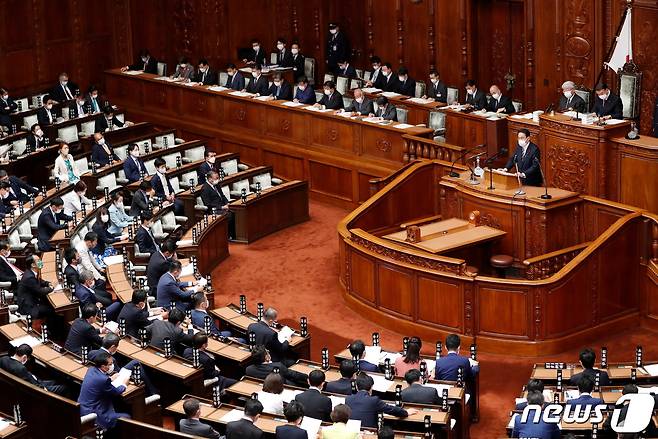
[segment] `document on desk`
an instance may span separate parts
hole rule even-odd
[[[10,344],[15,347],[17,347],[23,344],[27,344],[31,347],[34,347],[40,344],[41,344],[41,340],[35,337],[30,335],[27,335],[10,341]]]
[[[271,96],[260,96],[253,98],[260,101],[264,101],[273,100],[269,97]]]
[[[113,378],[111,382],[114,387],[117,388],[121,386],[125,380],[130,378],[132,372],[130,369],[122,368],[121,368],[118,373],[116,377]]]
[[[227,413],[219,420],[223,422],[223,423],[227,423],[239,420],[244,416],[244,414],[243,410],[235,409],[233,409]]]
[[[297,107],[304,106],[304,104],[299,102],[287,101],[281,104],[284,106],[293,107]]]
[[[649,365],[644,365],[643,367],[649,375],[653,377],[658,376],[658,364],[651,364]]]
[[[351,432],[355,432],[359,433],[361,429],[361,420],[349,419],[346,425],[346,430]]]
[[[381,94],[386,97],[389,98],[393,98],[397,97],[402,96],[401,94],[394,92],[382,92]]]
[[[404,123],[400,123],[395,125],[392,127],[399,129],[406,129],[414,127],[414,125]]]
[[[365,117],[367,118],[363,118],[362,121],[372,123],[378,123],[382,121],[383,119],[380,117]]]
[[[219,92],[229,90],[229,88],[222,86],[212,86],[207,89],[211,91],[215,91]]]
[[[377,93],[382,92],[382,89],[377,88],[373,87],[366,87],[368,88],[363,88],[362,91],[366,93]]]
[[[193,240],[191,239],[188,239],[184,240],[180,240],[176,242],[177,246],[182,246],[193,245]]]
[[[186,83],[182,83],[182,85],[189,86],[194,86],[198,85],[197,82],[184,82]]]
[[[392,381],[387,380],[384,375],[369,375],[373,380],[373,385],[372,390],[379,392],[387,392],[391,387]]]
[[[340,112],[336,115],[346,118],[352,118],[354,117],[351,112]]]
[[[128,75],[139,75],[145,72],[142,71],[140,70],[127,70],[122,72],[122,73]]]
[[[238,91],[234,91],[228,94],[230,95],[240,97],[249,97],[254,96],[254,94],[246,92]]]
[[[117,322],[111,321],[107,321],[104,326],[106,328],[113,333],[118,333],[119,326]]]
[[[123,263],[123,255],[119,254],[119,255],[108,256],[103,259],[104,263],[107,265],[113,265]]]
[[[613,119],[609,119],[605,121],[605,124],[609,125],[613,125],[620,124],[625,122],[625,120]]]
[[[9,422],[3,419],[4,420],[0,420],[0,432],[11,425]],[[314,437],[316,436],[311,436]],[[309,437],[311,437],[310,435]]]
[[[515,114],[510,116],[511,118],[518,119],[523,119],[532,120],[533,118],[533,114],[531,111],[530,113],[524,114]]]
[[[306,431],[308,438],[315,438],[318,436],[318,432],[320,428],[322,421],[318,419],[312,418],[308,416],[304,416],[301,425],[300,423],[300,428]]]
[[[420,104],[429,104],[434,102],[434,100],[430,99],[425,99],[413,97],[408,99],[407,98],[406,102],[412,102]]]
[[[324,109],[312,106],[308,106],[303,109],[305,109],[311,111],[319,112],[324,113],[333,111],[334,110],[328,109]]]
[[[294,333],[294,330],[287,326],[284,326],[278,333],[278,339],[280,343],[284,343],[286,341],[290,341],[291,338]]]
[[[332,403],[332,409],[336,407],[337,405],[344,404],[345,402],[345,397],[341,397],[333,395],[330,395],[329,397]]]
[[[443,390],[448,390],[453,387],[453,386],[445,384],[427,383],[422,386],[434,388],[436,389],[439,396],[443,395]]]
[[[381,353],[382,351],[380,346],[365,346],[365,354],[363,360],[375,365],[377,365],[380,363]]]
[[[284,389],[281,395],[282,400],[287,403],[289,403],[299,394],[303,392],[300,390]]]

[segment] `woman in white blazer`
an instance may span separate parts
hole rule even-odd
[[[59,154],[55,160],[54,171],[54,175],[62,182],[67,182],[71,184],[74,184],[80,180],[80,176],[81,174],[77,166],[73,157],[69,152],[69,145],[65,143],[61,143],[59,147]]]
[[[108,209],[109,213],[110,224],[108,231],[112,234],[117,235],[123,233],[123,229],[128,226],[133,222],[133,218],[124,211],[123,198],[120,191],[112,193],[112,203]]]

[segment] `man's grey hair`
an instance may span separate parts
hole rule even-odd
[[[80,272],[80,277],[81,283],[84,283],[89,280],[94,279],[94,275],[90,270],[86,269],[82,269]]]
[[[562,84],[561,88],[564,89],[574,89],[576,86],[574,82],[572,81],[566,81]]]
[[[263,316],[265,320],[270,321],[276,320],[278,314],[276,310],[275,309],[270,307],[271,308],[267,308],[264,313]]]

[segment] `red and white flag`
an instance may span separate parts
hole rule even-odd
[[[620,32],[616,39],[616,43],[615,48],[611,56],[609,61],[604,63],[616,73],[628,62],[632,60],[632,45],[631,14],[631,9],[628,9],[625,19]]]

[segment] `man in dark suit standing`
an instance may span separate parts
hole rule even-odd
[[[246,367],[244,375],[263,380],[270,374],[274,372],[275,369],[279,369],[279,374],[285,378],[287,384],[303,387],[307,385],[308,376],[304,374],[293,370],[289,370],[282,362],[273,362],[269,352],[264,345],[257,345],[253,347],[251,359],[254,363]]]
[[[262,320],[250,324],[247,329],[247,333],[253,332],[255,336],[255,344],[265,346],[271,354],[273,361],[277,362],[281,362],[287,365],[294,364],[294,361],[290,359],[291,355],[289,344],[289,340],[279,341],[278,332],[273,329],[277,326],[276,322],[278,315],[277,311],[273,308],[268,308],[264,311]]]
[[[159,247],[150,229],[153,216],[149,211],[145,211],[140,215],[141,225],[135,236],[135,244],[137,244],[141,253],[152,253],[158,251]]]
[[[39,256],[35,255],[28,255],[25,260],[27,268],[18,284],[16,296],[18,307],[18,313],[25,315],[30,315],[33,319],[42,318],[51,318],[55,316],[55,311],[48,301],[47,296],[53,289],[50,283],[41,279],[41,270],[43,267],[43,262]]]
[[[176,242],[172,239],[167,239],[162,245],[159,250],[153,251],[148,263],[146,273],[149,292],[151,296],[156,297],[158,283],[161,277],[169,270],[170,262],[176,259]]]
[[[599,83],[595,88],[596,98],[592,110],[596,115],[604,119],[623,119],[623,104],[620,97],[610,91],[606,83]]]
[[[342,96],[335,88],[336,87],[333,81],[325,81],[323,88],[323,96],[319,102],[314,105],[318,107],[323,107],[326,109],[338,110],[344,108]]]
[[[216,161],[216,153],[207,147],[206,148],[204,154],[204,161],[197,170],[197,184],[202,184],[206,182],[206,175],[213,170],[217,170]]]
[[[139,186],[139,188],[134,194],[131,202],[129,214],[134,217],[140,216],[144,213],[151,213],[151,208],[149,204],[152,200],[154,196],[154,191],[149,181],[142,181]]]
[[[210,68],[208,61],[204,58],[199,60],[197,73],[195,78],[196,82],[200,85],[214,85],[218,84],[218,77],[217,73]]]
[[[0,369],[4,370],[9,373],[29,383],[61,396],[65,396],[67,392],[66,386],[50,380],[40,380],[28,370],[25,365],[29,360],[33,353],[33,349],[27,344],[22,344],[15,349],[13,355],[9,354],[0,358]]]
[[[374,113],[374,106],[372,101],[365,96],[363,92],[360,88],[353,89],[354,98],[349,106],[344,111],[351,112],[359,114],[357,115],[367,116]]]
[[[142,173],[144,176],[148,175],[148,171],[140,156],[141,153],[138,144],[134,143],[129,145],[128,150],[128,157],[124,160],[123,165],[124,173],[126,178],[130,183],[138,181],[142,178]]]
[[[51,97],[58,102],[62,102],[74,99],[75,95],[80,91],[77,85],[69,80],[68,74],[66,72],[62,72],[59,76],[58,82],[53,88],[51,92]]]
[[[240,73],[235,64],[231,63],[227,65],[227,80],[224,86],[233,90],[239,91],[245,89],[245,80],[241,72]]]
[[[397,121],[397,110],[395,106],[391,104],[386,96],[379,96],[377,99],[377,104],[378,108],[374,114],[375,117],[380,117],[385,120]]]
[[[561,87],[562,91],[562,95],[560,97],[558,107],[558,111],[575,111],[581,113],[587,112],[586,104],[584,100],[579,96],[575,92],[576,87],[574,82],[570,81],[565,81]]]
[[[579,361],[584,370],[581,372],[573,375],[570,380],[570,384],[577,386],[580,380],[584,377],[589,377],[594,383],[596,380],[596,375],[599,374],[599,386],[607,386],[611,385],[608,373],[605,371],[594,368],[596,357],[595,352],[590,348],[584,348],[579,355]]]
[[[466,89],[467,95],[465,104],[471,108],[475,110],[481,110],[487,108],[487,101],[485,93],[483,91],[479,90],[475,81],[471,79],[466,82]]]
[[[37,228],[38,248],[42,251],[49,251],[53,248],[49,241],[57,231],[69,227],[66,223],[62,224],[61,222],[67,222],[72,220],[72,217],[64,214],[63,209],[64,202],[61,198],[57,197],[52,199],[50,205],[42,210],[37,222]]]
[[[22,278],[23,272],[11,262],[9,260],[11,253],[9,242],[5,240],[0,240],[0,282],[10,282],[12,290],[16,288],[18,281]]]
[[[325,382],[325,373],[320,370],[314,370],[309,373],[308,379],[309,389],[295,396],[295,400],[303,405],[305,417],[307,416],[327,422],[331,421],[330,415],[332,410],[332,403],[330,398],[322,394],[322,389]]]
[[[267,54],[262,47],[258,39],[253,39],[251,45],[252,43],[252,51],[248,58],[244,58],[243,61],[248,64],[252,64],[261,65],[266,64],[267,60]]]
[[[501,91],[497,85],[492,85],[490,88],[490,92],[491,98],[488,102],[487,107],[487,111],[499,113],[510,114],[514,113],[515,109],[511,98],[503,95]]]
[[[235,223],[234,214],[229,209],[229,201],[221,190],[219,176],[218,172],[213,170],[207,174],[206,181],[203,185],[201,191],[201,197],[203,204],[207,207],[209,211],[215,210],[219,214],[224,214],[229,216],[229,238],[233,239],[235,236]]]
[[[172,301],[176,303],[176,308],[183,311],[192,309],[193,305],[192,301],[193,295],[197,292],[195,288],[187,289],[195,286],[195,282],[180,282],[179,279],[182,269],[182,265],[180,261],[176,260],[171,260],[169,264],[168,272],[162,275],[158,281],[156,294],[157,300],[157,306],[165,308],[170,307]]]
[[[276,64],[281,67],[292,67],[293,63],[292,62],[292,53],[286,48],[287,42],[284,38],[278,38],[276,45],[277,50],[276,59]]]
[[[96,163],[99,167],[103,167],[109,165],[111,160],[114,161],[120,161],[119,157],[114,153],[111,146],[106,141],[104,137],[100,132],[96,132],[94,135],[95,142],[92,146],[91,160]]]
[[[0,125],[8,127],[12,126],[12,121],[10,115],[17,111],[18,107],[14,100],[9,97],[8,91],[4,88],[0,88]]]
[[[293,102],[307,104],[311,105],[316,103],[316,98],[314,90],[309,85],[307,76],[301,76],[298,81],[298,85],[294,97]]]
[[[350,395],[345,398],[345,403],[352,411],[350,419],[360,420],[362,427],[377,428],[378,414],[383,413],[402,418],[415,414],[418,410],[412,409],[406,410],[400,407],[383,402],[379,397],[371,395],[371,390],[374,383],[374,379],[365,373],[361,373],[356,377],[357,393]]]
[[[26,202],[30,200],[29,194],[37,195],[39,193],[39,189],[30,185],[14,175],[10,176],[8,175],[6,170],[0,168],[0,181],[7,181],[10,185],[9,194],[8,199],[5,199],[4,202],[9,202],[13,201]]]
[[[469,380],[475,376],[479,371],[479,366],[472,366],[469,358],[459,354],[461,341],[459,336],[455,334],[451,334],[446,337],[446,341],[445,345],[448,351],[448,354],[437,359],[435,367],[435,379],[447,381],[457,381],[459,368],[461,367],[463,371],[463,380]]]
[[[277,426],[275,432],[275,439],[316,439],[314,438],[308,438],[308,434],[306,430],[299,427],[305,415],[311,416],[306,411],[306,407],[298,402],[296,401],[290,401],[284,409],[284,415],[287,421],[287,424]]]
[[[194,398],[187,398],[183,404],[183,409],[187,418],[179,420],[179,425],[181,433],[189,434],[194,436],[215,439],[219,439],[220,434],[210,426],[201,422],[200,420],[201,414],[200,404],[198,400]]]
[[[530,133],[526,128],[519,130],[518,137],[518,144],[514,153],[509,159],[504,170],[508,172],[513,170],[518,173],[522,184],[532,186],[542,186],[542,178],[540,168],[541,160],[539,146],[529,141]]]
[[[346,60],[339,60],[338,65],[339,70],[338,70],[337,74],[340,76],[350,78],[356,78],[357,76],[355,68]]]
[[[53,125],[57,120],[57,111],[53,108],[54,102],[53,98],[50,96],[45,96],[43,99],[43,106],[38,109],[36,113],[39,126],[43,128],[49,126]]]
[[[126,334],[138,338],[140,329],[145,328],[151,324],[151,322],[148,318],[149,316],[149,312],[146,306],[147,300],[147,292],[144,290],[134,290],[132,295],[131,302],[124,305],[119,314],[118,321],[124,318],[126,326]],[[161,315],[165,321],[168,317],[168,313],[164,311]]]
[[[273,83],[269,90],[268,94],[276,100],[285,100],[290,101],[293,97],[292,88],[289,83],[287,83],[281,74],[277,72],[272,77]]]
[[[335,23],[329,23],[329,34],[327,38],[327,46],[326,50],[327,58],[326,62],[329,70],[335,74],[338,74],[338,62],[341,60],[348,60],[350,55],[349,43],[345,35],[340,30],[339,26]]]
[[[430,98],[437,102],[442,102],[447,103],[447,87],[440,79],[438,71],[432,69],[429,74],[430,83],[428,85],[426,91],[426,95],[423,96],[424,99]]]
[[[418,369],[411,369],[405,373],[404,378],[408,385],[409,386],[401,391],[401,398],[403,402],[433,405],[440,405],[442,401],[438,394],[437,389],[430,387],[423,386],[420,382],[421,374]]]
[[[138,71],[140,70],[146,73],[153,74],[157,74],[157,60],[151,56],[148,49],[141,49],[135,61],[132,65],[123,67],[121,71],[132,70]]]
[[[339,370],[341,375],[340,379],[326,383],[325,388],[325,392],[349,395],[353,393],[352,384],[355,371],[354,362],[351,360],[342,360],[339,366]]]
[[[245,403],[244,414],[242,419],[235,421],[229,422],[226,427],[226,439],[261,439],[263,436],[263,431],[254,425],[263,411],[263,404],[256,399],[248,398]]]
[[[81,307],[81,317],[75,320],[72,324],[65,342],[64,348],[69,351],[79,355],[83,346],[87,346],[91,350],[100,347],[102,343],[102,339],[100,335],[108,332],[107,328],[102,328],[99,332],[93,325],[96,323],[98,311],[96,304],[92,303],[87,303]]]
[[[292,64],[295,82],[298,82],[301,77],[305,76],[305,58],[300,52],[299,43],[293,42],[291,46],[291,50]]]
[[[403,66],[398,69],[398,81],[399,81],[397,93],[407,96],[412,97],[416,96],[415,95],[416,81],[409,77],[409,73],[406,67]]]
[[[267,96],[269,89],[269,83],[267,78],[262,75],[262,68],[260,64],[254,66],[252,73],[252,79],[246,87],[246,91],[250,93],[256,94],[260,96]]]

